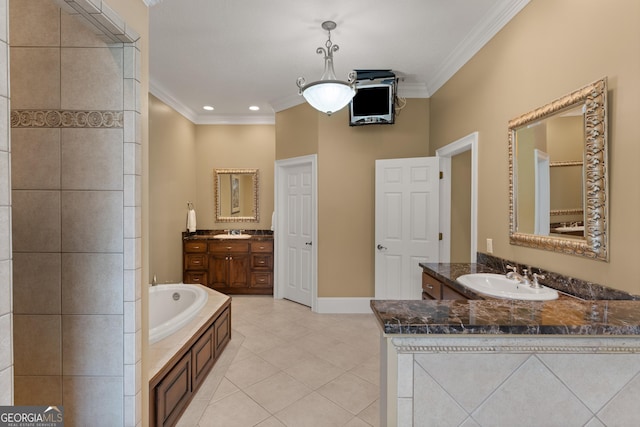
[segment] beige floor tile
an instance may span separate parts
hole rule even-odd
[[[355,417],[344,426],[346,427],[372,427],[368,423],[357,417]]]
[[[270,417],[269,413],[244,393],[238,392],[230,395],[208,406],[204,412],[198,424],[199,427],[252,427],[264,420]]]
[[[259,353],[258,356],[262,358],[282,370],[286,369],[312,357],[311,353],[308,352],[298,346],[294,343],[290,343],[284,346],[279,346]]]
[[[379,388],[372,384],[350,373],[346,373],[320,388],[316,391],[345,409],[356,415],[372,404],[375,400],[379,398]]]
[[[226,378],[223,378],[213,396],[210,401],[211,404],[241,390]]]
[[[307,385],[309,387],[314,390],[324,385],[344,373],[344,370],[333,365],[325,360],[313,356],[313,357],[302,361],[285,370],[288,374]]]
[[[303,384],[284,372],[280,372],[268,378],[245,389],[245,393],[264,408],[273,414],[285,408],[312,392],[312,390]]]
[[[299,400],[276,414],[276,417],[288,427],[337,427],[346,425],[353,417],[353,415],[319,394],[314,392]]]
[[[358,414],[358,418],[363,420],[373,427],[380,427],[380,408],[379,399],[375,399],[377,400]]]
[[[242,389],[250,386],[278,372],[279,369],[255,355],[237,362],[235,361],[231,364],[226,374],[226,378],[238,387]]]
[[[179,427],[245,427],[303,427],[308,426],[337,427],[341,426],[358,427],[379,426],[379,334],[373,315],[340,315],[312,313],[309,308],[286,300],[275,300],[271,297],[234,296],[232,313],[233,339],[201,388],[180,422]]]
[[[189,405],[185,411],[181,416],[178,421],[175,427],[192,427],[197,426],[199,421],[210,402],[206,400],[196,400],[194,399]]]
[[[370,358],[366,361],[350,370],[351,373],[377,386],[380,384],[380,367],[379,356],[377,355]]]
[[[357,348],[341,342],[332,345],[330,344],[318,350],[315,355],[345,370],[349,370],[365,362],[371,356],[370,353],[360,353]]]
[[[272,416],[266,420],[256,425],[255,427],[284,427],[286,426],[275,417]]]

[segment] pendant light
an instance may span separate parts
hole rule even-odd
[[[328,39],[325,44],[325,47],[318,47],[315,53],[324,55],[324,71],[320,80],[306,84],[304,77],[299,77],[296,82],[300,93],[312,107],[329,115],[344,108],[351,100],[356,93],[355,84],[356,75],[355,71],[350,71],[347,82],[336,79],[333,63],[333,53],[339,50],[339,46],[331,43],[331,31],[337,27],[336,23],[332,21],[326,21],[322,23],[322,28],[328,32]]]

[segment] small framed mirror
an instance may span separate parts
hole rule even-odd
[[[608,217],[607,146],[607,81],[603,78],[509,122],[510,228],[510,240],[512,244],[559,252],[608,261]]]
[[[258,169],[214,169],[214,195],[216,211],[216,222],[259,222],[259,192]]]

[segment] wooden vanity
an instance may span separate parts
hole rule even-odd
[[[215,238],[216,232],[203,232],[199,234],[183,235],[183,282],[201,284],[226,294],[273,295],[273,267],[274,263],[273,244],[273,237],[269,234],[253,234],[249,239]]]

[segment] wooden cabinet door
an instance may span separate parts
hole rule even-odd
[[[156,395],[150,398],[155,398],[156,415],[155,425],[160,426],[174,426],[192,395],[191,360],[191,353],[189,352],[183,357],[156,387]]]
[[[216,253],[210,255],[209,262],[209,268],[208,281],[209,287],[216,289],[224,288],[228,287],[229,265],[228,255]]]
[[[215,362],[217,355],[215,351],[214,328],[213,326],[206,331],[194,345],[191,350],[193,374],[192,380],[193,384],[193,390],[196,390],[200,384],[206,377],[206,375]]]
[[[249,284],[248,276],[249,268],[249,254],[229,254],[229,262],[228,266],[229,276],[228,286],[235,288],[247,288]]]
[[[231,325],[230,308],[227,308],[216,320],[213,326],[214,330],[215,344],[215,354],[219,355],[222,351],[231,338]]]

